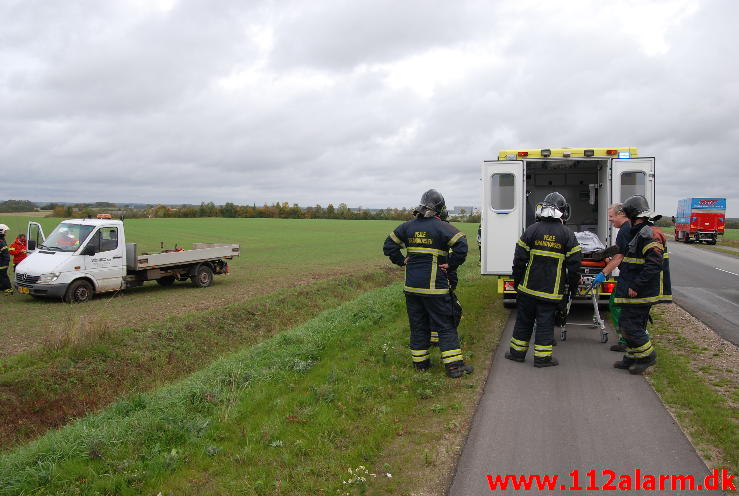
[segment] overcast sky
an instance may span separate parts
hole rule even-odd
[[[657,209],[671,216],[678,197],[727,196],[729,216],[739,217],[739,29],[739,2],[733,0],[615,1],[458,1],[380,0],[243,1],[207,0],[56,1],[0,0],[0,200],[200,203],[204,201],[244,203],[286,201],[303,205],[338,203],[367,207],[412,206],[427,187],[439,188],[450,205],[479,205],[480,163],[506,148],[637,146],[642,156],[657,157]]]

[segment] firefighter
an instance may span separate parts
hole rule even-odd
[[[456,297],[455,292],[458,282],[458,275],[456,269],[446,271],[450,289],[449,293],[452,298],[455,310],[461,309],[461,305]],[[438,330],[431,330],[431,346],[438,346],[439,340]],[[444,210],[440,215],[440,219],[448,223],[448,210]],[[455,312],[455,327],[458,327],[457,316]],[[459,311],[460,315],[459,316],[461,319],[461,311]]]
[[[26,234],[20,233],[15,240],[10,246],[9,250],[9,254],[13,257],[13,262],[14,268],[27,257],[27,249]]]
[[[628,242],[630,241],[631,225],[629,220],[623,212],[623,207],[621,203],[614,203],[608,210],[608,219],[614,227],[619,229],[616,239],[616,245],[618,248],[618,253],[613,256],[606,266],[602,270],[593,280],[593,286],[596,287],[607,280],[608,276],[619,266],[625,255]],[[622,352],[626,352],[626,342],[621,333],[619,325],[619,318],[621,307],[615,304],[615,291],[611,293],[609,301],[609,309],[614,327],[619,337],[619,342],[610,347],[610,351]]]
[[[473,366],[467,365],[464,361],[454,320],[454,310],[448,274],[455,271],[465,260],[468,248],[464,234],[448,223],[441,220],[446,210],[444,198],[438,191],[431,189],[423,194],[420,205],[414,210],[415,218],[398,226],[385,240],[383,251],[395,265],[406,266],[404,291],[410,328],[410,348],[413,365],[418,370],[430,369],[430,338],[431,328],[438,331],[441,355],[448,377],[458,378],[473,371]],[[403,257],[402,248],[406,248],[407,256]]]
[[[632,374],[641,374],[649,367],[656,363],[656,354],[646,328],[650,310],[653,304],[672,302],[668,254],[666,250],[666,239],[664,233],[649,220],[654,216],[645,197],[639,195],[628,198],[623,204],[623,210],[631,223],[630,236],[625,255],[620,265],[620,275],[615,290],[614,302],[621,307],[619,326],[626,343],[626,353],[622,360],[614,363],[614,368],[627,369]]]
[[[0,291],[2,291],[6,294],[12,294],[13,290],[7,273],[10,260],[10,256],[9,251],[5,237],[9,227],[4,224],[0,224]]]
[[[549,194],[536,208],[537,222],[528,227],[518,241],[515,250],[512,270],[517,296],[517,317],[509,349],[504,358],[519,362],[524,362],[535,323],[536,329],[534,349],[534,367],[548,367],[558,365],[558,361],[552,357],[555,311],[568,290],[571,294],[576,292],[580,277],[578,272],[583,252],[573,232],[562,223],[569,217],[569,205],[561,194],[555,192]]]

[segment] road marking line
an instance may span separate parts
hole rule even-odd
[[[739,277],[739,274],[734,273],[717,267],[713,267],[717,270],[731,274]]]

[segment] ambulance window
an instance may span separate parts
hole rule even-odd
[[[625,172],[621,174],[621,197],[620,201],[624,201],[630,197],[636,195],[646,196],[646,174],[640,171],[638,172]]]
[[[492,183],[491,192],[491,196],[492,208],[495,210],[512,210],[515,205],[515,198],[514,194],[515,190],[515,174],[505,173],[503,174],[494,174],[491,179]]]

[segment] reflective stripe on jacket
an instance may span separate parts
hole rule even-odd
[[[556,219],[545,219],[535,223],[528,227],[516,244],[512,270],[516,290],[546,301],[560,301],[569,287],[577,284],[579,280],[579,269],[582,256],[581,248],[573,232]]]
[[[669,267],[669,254],[666,250],[666,238],[660,229],[647,222],[632,227],[632,238],[628,245],[627,251],[624,258],[619,266],[620,274],[617,285],[614,291],[614,303],[621,305],[650,305],[660,303],[667,303],[672,301],[671,285]],[[628,295],[629,288],[638,293],[633,298]]]
[[[449,280],[447,274],[437,266],[448,263],[449,271],[453,271],[465,261],[468,248],[465,235],[455,227],[437,218],[417,218],[400,225],[386,238],[382,251],[397,265],[406,267],[404,292],[432,296],[449,294]],[[406,265],[401,249],[406,249],[408,261]]]

